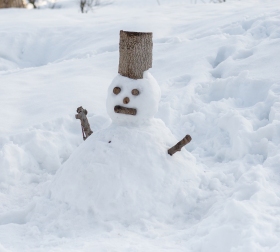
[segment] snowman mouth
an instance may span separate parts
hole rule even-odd
[[[136,109],[124,107],[118,105],[114,107],[115,114],[116,113],[120,113],[130,115],[136,115],[137,111]]]

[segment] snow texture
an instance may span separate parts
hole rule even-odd
[[[280,13],[278,0],[227,1],[221,4],[177,0],[143,1],[104,1],[86,14],[79,13],[78,1],[58,1],[55,9],[0,9],[0,121],[0,252],[92,251],[131,251],[226,252],[280,252],[280,175],[279,171],[280,149]],[[127,82],[117,77],[119,36],[119,30],[153,32],[153,67],[149,71],[158,83],[161,90],[160,104],[149,105],[154,111],[147,111],[146,104],[133,104],[143,109],[144,120],[134,117],[137,123],[121,120],[133,116],[109,118],[115,102],[120,104],[122,97],[106,106],[107,95],[112,95],[110,83],[118,80],[118,84]],[[94,133],[84,143],[79,121],[74,118],[78,106],[88,109],[89,122]],[[187,134],[191,134],[193,140],[172,157],[167,154],[168,149]],[[158,88],[153,91],[159,95]]]
[[[85,212],[89,211],[99,219],[110,221],[114,220],[126,223],[136,222],[143,218],[153,218],[171,222],[178,218],[184,218],[189,214],[193,199],[192,191],[199,185],[194,157],[184,150],[179,155],[172,157],[167,154],[167,149],[176,143],[176,139],[160,119],[156,119],[148,126],[120,126],[113,124],[109,127],[97,132],[77,149],[58,171],[50,188],[52,198],[59,200]]]

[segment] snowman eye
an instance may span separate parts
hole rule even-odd
[[[140,94],[138,93],[140,93],[138,89],[134,89],[131,91],[132,95],[136,96]]]
[[[120,87],[116,87],[113,89],[113,93],[117,95],[118,94],[121,92],[121,88]]]

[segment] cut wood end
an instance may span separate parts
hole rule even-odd
[[[190,135],[186,135],[185,138],[188,142],[189,143],[192,139]]]
[[[128,31],[120,30],[120,34],[123,33],[128,34],[126,35],[130,36],[128,35],[133,36],[131,35],[136,36],[141,36],[143,34],[151,34],[152,36],[152,32],[136,32]]]

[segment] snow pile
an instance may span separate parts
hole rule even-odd
[[[160,7],[157,2],[117,1],[85,15],[79,13],[78,6],[52,10],[0,10],[0,35],[1,39],[0,56],[0,119],[0,251],[21,251],[136,251],[249,252],[280,252],[280,209],[279,167],[280,87],[279,64],[280,14],[277,1],[252,1],[228,1],[222,4],[210,4],[188,5],[179,1],[162,1]],[[143,115],[149,123],[138,125],[118,122],[125,115],[117,115],[112,125],[106,110],[106,98],[113,93],[110,84],[117,72],[119,33],[120,29],[135,31],[152,31],[154,45],[152,74],[159,84],[162,94],[156,119],[151,118],[153,113]],[[88,117],[94,134],[83,143],[79,120],[74,119],[75,109],[81,105],[89,111]],[[126,83],[131,85],[125,96],[130,98],[130,104],[122,105],[124,96],[113,96],[116,100],[108,102],[109,114],[118,105],[137,108],[141,95],[135,97],[130,94],[133,83]],[[193,140],[180,152],[171,157],[165,151],[189,133]],[[116,77],[116,86],[127,82],[125,78]],[[156,112],[156,105],[150,105]]]
[[[97,219],[118,221],[127,223],[136,222],[142,218],[153,218],[163,221],[171,221],[177,218],[183,218],[192,206],[195,196],[193,192],[199,183],[195,169],[195,159],[185,149],[178,155],[172,157],[167,154],[167,149],[173,146],[177,141],[161,120],[153,120],[150,126],[119,126],[113,123],[110,127],[97,132],[78,148],[64,164],[57,174],[51,187],[51,197],[67,203],[71,206],[84,212],[92,212]]]
[[[114,79],[108,89],[107,102],[107,110],[113,122],[111,126],[95,133],[72,154],[55,176],[54,181],[50,186],[51,198],[67,203],[71,206],[84,212],[91,212],[98,219],[110,221],[115,220],[126,223],[136,222],[140,219],[145,218],[159,219],[163,221],[171,222],[175,219],[182,219],[188,213],[195,198],[192,193],[199,184],[199,180],[196,174],[194,157],[184,150],[181,155],[173,158],[167,154],[167,150],[177,143],[176,139],[162,121],[153,119],[158,107],[160,96],[160,89],[157,82],[147,70],[142,79],[135,80],[119,75]],[[116,107],[136,110],[134,115],[114,111]]]

